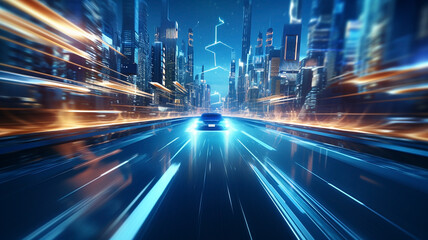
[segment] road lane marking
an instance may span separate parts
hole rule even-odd
[[[312,235],[308,231],[302,223],[293,212],[285,202],[283,198],[279,194],[269,182],[257,168],[249,162],[251,168],[256,175],[263,187],[283,218],[294,234],[298,239],[314,239]],[[258,161],[265,170],[267,170],[267,167],[238,139],[237,139],[240,144]]]
[[[253,140],[258,143],[262,146],[271,151],[276,151],[276,149],[263,142],[260,140],[249,134],[244,131],[240,131],[244,134]]]
[[[134,159],[139,155],[137,154],[134,155],[134,156],[120,164],[103,173],[99,176],[85,184],[76,189],[62,197],[58,200],[60,201],[64,199],[78,191],[92,183],[106,175],[119,168],[130,161]]]
[[[332,184],[327,181],[319,176],[308,169],[297,163],[294,163],[309,172],[318,178],[323,181],[327,184],[332,187],[339,192],[343,194],[354,201],[363,206],[371,212],[378,216],[395,227],[402,231],[414,239],[417,239],[417,237],[400,226],[387,218],[370,207],[366,205],[360,201],[353,197],[349,194]]]
[[[25,237],[24,240],[39,239],[55,239],[60,234],[75,221],[83,214],[92,207],[98,200],[102,198],[106,195],[107,191],[102,191],[94,196],[84,199],[80,201],[76,204],[63,212],[46,223]]]
[[[276,207],[279,211],[283,218],[294,234],[298,239],[314,239],[312,236],[285,202],[280,196],[279,194],[263,175],[256,167],[250,164],[250,166],[256,175],[265,190],[266,191]]]
[[[143,189],[133,200],[125,209],[116,219],[110,226],[109,228],[110,228],[114,227],[117,223],[119,223],[126,214],[137,201],[148,188],[151,184],[153,182],[154,178],[143,188]]]
[[[192,140],[190,139],[179,149],[169,161],[170,163],[182,150],[182,149]]]
[[[176,163],[171,165],[158,181],[142,200],[123,223],[120,227],[111,238],[113,240],[130,239],[134,239],[145,222],[151,212],[163,194],[173,178],[176,174],[180,167],[181,163]]]
[[[240,206],[244,219],[248,233],[251,240],[253,239],[252,236],[249,226],[247,221],[246,216],[242,207],[242,205],[240,201],[239,202]]]
[[[159,152],[164,149],[164,148],[168,146],[172,143],[179,139],[179,137],[176,138],[170,142],[160,149],[157,151]]]

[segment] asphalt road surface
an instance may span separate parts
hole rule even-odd
[[[264,126],[256,125],[237,119],[228,119],[231,126],[228,131],[196,131],[193,127],[195,118],[166,125],[153,125],[147,130],[114,137],[110,134],[93,135],[87,138],[53,142],[47,145],[2,155],[9,162],[25,157],[29,163],[1,168],[0,174],[0,235],[2,239],[97,239],[101,238],[124,239],[137,238],[152,239],[391,239],[428,238],[427,220],[428,208],[428,178],[427,170],[378,157],[302,138]]]

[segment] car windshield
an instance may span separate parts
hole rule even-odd
[[[205,113],[201,115],[201,119],[204,120],[221,120],[222,118],[221,114],[215,113]]]

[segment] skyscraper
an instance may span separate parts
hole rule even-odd
[[[139,37],[138,42],[138,58],[137,81],[137,88],[143,91],[147,89],[148,83],[150,80],[150,50],[149,35],[147,29],[147,20],[148,14],[147,10],[148,6],[145,0],[139,0],[138,28]]]
[[[265,53],[266,55],[270,53],[270,51],[274,49],[273,44],[273,28],[269,28],[267,31],[266,36],[266,40]]]
[[[335,0],[334,8],[333,11],[331,28],[330,33],[329,50],[326,54],[326,69],[327,79],[331,79],[334,77],[342,74],[344,67],[344,59],[345,35],[347,32],[348,23],[351,21],[356,21],[359,16],[359,7],[358,0]],[[356,30],[355,26],[359,25],[354,22],[353,26],[353,30]]]
[[[186,84],[193,83],[194,73],[194,60],[193,37],[193,31],[190,27],[188,31],[187,51],[187,75]]]
[[[121,68],[121,73],[128,75],[133,76],[137,75],[138,49],[138,13],[139,13],[138,9],[139,7],[138,0],[123,0],[122,5],[123,12],[122,19],[122,52],[127,58],[122,59]],[[131,77],[127,79],[135,84],[135,78]]]
[[[164,47],[162,42],[156,41],[153,45],[151,49],[151,78],[152,82],[156,82],[164,86],[165,84],[165,74],[164,76],[165,68],[165,47]]]
[[[201,78],[201,82],[205,80],[204,77],[204,65],[202,65]]]
[[[251,27],[252,5],[251,0],[244,0],[243,11],[243,26],[242,47],[240,65],[238,81],[238,93],[237,91],[238,99],[238,107],[241,108],[245,100],[246,91],[245,88],[245,80],[246,68],[245,64],[247,63],[247,57],[250,49]]]
[[[184,85],[185,83],[186,63],[186,59],[183,50],[180,50],[178,56],[177,60],[178,76],[178,81],[179,83]]]
[[[281,47],[281,59],[280,68],[281,76],[285,77],[291,81],[295,81],[299,68],[300,49],[301,35],[301,24],[299,23],[297,24],[285,24],[283,30],[282,42]]]
[[[247,62],[247,55],[249,52],[250,47],[251,31],[251,27],[252,7],[252,0],[244,0],[243,11],[243,29],[242,44],[241,61],[245,63]]]
[[[177,68],[177,57],[178,51],[177,47],[178,29],[178,23],[169,19],[169,0],[162,0],[161,20],[160,35],[160,41],[164,44],[166,51],[166,56],[165,60],[166,62],[165,87],[172,90],[174,86],[173,82],[177,80],[178,75]]]
[[[256,56],[260,56],[263,55],[263,36],[261,32],[259,32],[257,40],[257,42],[255,54]]]
[[[230,109],[233,109],[235,107],[236,97],[235,75],[236,69],[236,65],[235,54],[234,50],[232,50],[231,59],[230,71],[229,78],[229,82],[228,101],[228,105]]]
[[[323,66],[324,64],[325,54],[328,50],[328,46],[330,34],[331,21],[332,17],[333,4],[333,0],[312,0],[312,9],[311,18],[308,27],[308,48],[307,52],[308,60],[308,64],[316,66]]]

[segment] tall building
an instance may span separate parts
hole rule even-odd
[[[266,40],[265,53],[266,55],[270,53],[270,51],[274,49],[273,42],[273,28],[269,28],[267,31],[266,36]]]
[[[301,35],[301,24],[300,23],[296,24],[285,24],[283,30],[282,42],[281,47],[281,59],[280,68],[281,76],[286,78],[290,81],[295,81],[296,79],[299,68],[300,49]]]
[[[204,81],[205,81],[204,74],[204,65],[202,65],[201,78],[201,82]]]
[[[242,108],[242,106],[245,100],[245,79],[246,81],[245,74],[244,64],[240,59],[239,63],[238,74],[237,93],[237,98],[238,108]]]
[[[325,55],[328,50],[328,46],[330,37],[330,32],[332,16],[333,6],[333,0],[312,0],[312,7],[311,18],[309,22],[308,29],[308,47],[307,51],[308,61],[311,65],[318,66],[323,66],[324,64]]]
[[[290,23],[301,23],[301,9],[302,3],[301,5],[301,0],[291,0],[290,3],[289,11],[290,19]]]
[[[183,50],[180,50],[178,56],[177,60],[178,76],[178,82],[183,85],[185,84],[186,68],[185,70],[186,64],[186,59]]]
[[[254,62],[254,72],[252,73],[254,77],[254,85],[257,86],[258,90],[257,92],[260,96],[261,98],[264,94],[265,90],[264,88],[265,84],[265,72],[264,74],[265,66],[265,57],[263,53],[264,49],[263,48],[263,35],[260,31],[257,38],[257,44],[255,50],[255,54],[253,62]]]
[[[163,87],[165,84],[165,47],[164,47],[162,42],[158,41],[155,41],[151,48],[151,81],[157,83],[161,84]],[[154,95],[153,103],[159,105],[164,105],[166,102],[166,98],[164,98],[162,92],[156,86],[152,86],[153,91]]]
[[[118,35],[119,31],[117,21],[118,23],[118,13],[113,9],[117,9],[117,5],[115,1],[111,0],[106,1],[101,7],[101,13],[102,27],[101,25],[102,33],[102,39],[104,42],[102,46],[102,63],[107,67],[116,71],[121,70],[118,69],[118,65],[120,57],[118,53],[112,50],[107,44],[116,49],[116,50],[120,48]],[[102,72],[106,74],[102,76],[104,81],[109,79],[108,75],[109,76],[116,76],[116,73],[106,68],[102,68]]]
[[[405,1],[394,0],[388,1],[373,1],[363,0],[363,8],[361,16],[362,26],[360,43],[358,57],[358,75],[365,75],[384,69],[402,65],[410,65],[428,61],[428,22],[427,17],[428,1]]]
[[[138,0],[122,0],[122,11],[123,9],[122,18],[122,53],[126,57],[122,59],[121,68],[121,73],[131,76],[127,79],[132,83],[135,84],[136,78],[132,77],[137,75],[138,51],[138,29],[138,16],[139,12],[138,9],[139,7]]]
[[[231,61],[229,78],[229,82],[228,101],[228,105],[230,109],[233,109],[235,107],[236,99],[236,89],[235,82],[236,66],[235,53],[232,49]]]
[[[193,83],[194,73],[194,51],[193,42],[194,40],[193,35],[193,31],[190,27],[188,31],[187,51],[187,70],[186,68],[187,75],[186,84]]]
[[[165,86],[165,47],[164,47],[162,42],[158,41],[153,44],[153,45],[151,49],[151,78],[152,82],[155,82]]]
[[[354,72],[358,63],[357,60],[359,43],[361,36],[361,27],[362,29],[361,23],[358,19],[354,21],[348,21],[345,32],[346,37],[344,41],[343,50],[343,55],[340,63],[337,59],[336,62],[335,67],[339,66],[342,67],[338,70],[341,75],[347,74],[355,75]],[[337,72],[330,72],[329,76],[329,69],[327,69],[327,81],[331,81]],[[329,67],[329,58],[327,61],[327,67]]]
[[[242,44],[241,61],[245,63],[247,62],[247,53],[248,55],[250,49],[251,31],[251,27],[252,7],[252,0],[244,0],[243,11],[243,29]]]
[[[255,54],[256,56],[260,56],[263,55],[263,36],[261,32],[259,32],[258,35],[256,49]]]
[[[243,11],[243,26],[242,47],[240,65],[239,75],[238,80],[238,93],[237,91],[238,99],[238,107],[241,109],[245,100],[246,92],[244,85],[246,81],[245,77],[246,73],[246,69],[247,57],[250,50],[251,28],[252,5],[251,0],[244,0]],[[242,62],[242,67],[241,65]]]
[[[166,59],[165,57],[166,63],[165,86],[169,89],[174,89],[174,84],[173,82],[177,80],[178,76],[177,67],[177,60],[178,50],[177,46],[178,32],[178,23],[169,19],[169,0],[162,0],[161,20],[160,35],[160,41],[164,44],[166,51]]]
[[[139,0],[138,28],[139,37],[138,42],[138,63],[137,68],[138,66],[137,73],[137,88],[144,91],[146,90],[150,81],[150,50],[149,35],[147,29],[148,6],[145,0]]]
[[[259,32],[257,40],[257,44],[255,50],[255,54],[253,62],[254,62],[255,69],[260,72],[261,71],[263,70],[263,59],[264,61],[263,52],[263,36],[261,32]]]
[[[358,19],[360,11],[359,0],[334,0],[334,6],[332,16],[332,20],[330,34],[330,38],[328,46],[328,50],[326,54],[326,69],[327,79],[332,79],[336,76],[343,74],[344,62],[344,54],[345,42],[347,37],[347,30],[349,30],[348,25],[352,20],[354,22]],[[357,30],[356,29],[357,24],[353,24],[353,30]],[[355,34],[355,31],[351,32]]]
[[[280,92],[281,78],[279,75],[280,63],[281,59],[280,54],[281,56],[281,50],[272,50],[270,54],[269,55],[268,80],[269,84],[269,88],[268,89],[269,95],[278,95],[282,92]]]

